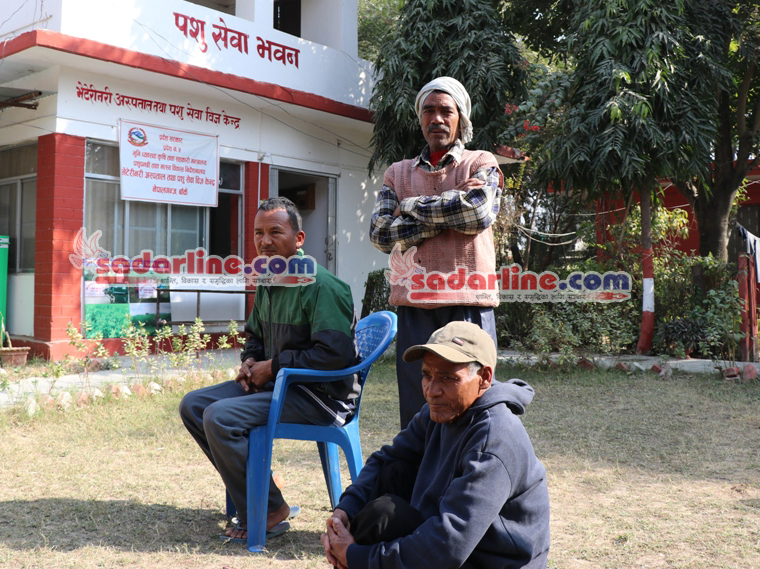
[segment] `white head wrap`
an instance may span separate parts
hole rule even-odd
[[[472,139],[473,134],[472,123],[470,122],[471,104],[471,100],[466,90],[462,84],[454,78],[443,76],[435,79],[426,84],[419,92],[415,101],[415,110],[419,119],[421,117],[422,107],[423,103],[429,94],[435,91],[441,91],[450,95],[456,103],[459,111],[459,124],[460,132],[459,137],[464,145]]]

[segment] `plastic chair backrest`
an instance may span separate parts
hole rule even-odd
[[[381,311],[369,315],[358,322],[355,334],[360,363],[362,368],[359,372],[359,382],[361,386],[361,392],[356,404],[354,416],[358,416],[365,383],[373,363],[382,355],[393,340],[396,330],[396,315],[388,311]]]

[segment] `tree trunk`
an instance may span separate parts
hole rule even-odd
[[[717,259],[728,261],[728,253],[727,249],[730,232],[729,222],[732,204],[737,190],[730,187],[724,182],[715,185],[713,192],[709,197],[701,193],[695,202],[694,214],[697,220],[699,239],[699,255],[705,257],[711,254]]]
[[[719,92],[717,98],[718,133],[716,138],[711,170],[709,188],[688,183],[675,183],[679,190],[688,200],[694,211],[698,226],[700,256],[707,256],[711,254],[716,258],[724,261],[728,260],[727,247],[731,229],[729,225],[731,209],[737,191],[750,169],[758,163],[757,143],[753,143],[760,129],[760,96],[756,96],[755,102],[754,121],[749,125],[744,117],[752,92],[750,88],[755,67],[754,63],[750,63],[745,73],[737,104],[741,107],[741,111],[735,111],[732,106],[731,97],[727,91]],[[737,137],[739,142],[735,145]]]
[[[654,334],[654,280],[651,223],[652,216],[651,207],[651,189],[647,188],[640,195],[641,217],[641,233],[643,280],[642,318],[639,338],[637,346],[637,354],[647,354],[651,348]]]

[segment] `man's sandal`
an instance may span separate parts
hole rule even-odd
[[[266,539],[270,539],[281,535],[290,529],[290,525],[287,521],[283,521],[266,531]],[[247,537],[243,538],[230,537],[225,534],[220,534],[220,539],[225,542],[247,544],[248,540]],[[247,531],[247,527],[237,523],[234,527],[234,531]]]

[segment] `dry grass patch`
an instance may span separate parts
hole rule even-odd
[[[524,420],[539,455],[547,466],[552,504],[552,545],[550,568],[760,568],[760,385],[726,385],[709,376],[675,376],[670,379],[613,372],[553,371],[501,369],[500,378],[519,376],[532,382],[538,393]],[[224,544],[217,538],[223,527],[223,487],[216,473],[184,429],[176,412],[182,394],[166,394],[145,400],[109,401],[66,414],[50,413],[28,419],[20,413],[0,413],[0,567],[27,568],[165,567],[234,569],[326,567],[318,537],[329,510],[327,494],[313,443],[278,441],[274,452],[275,468],[286,480],[284,493],[289,502],[303,507],[290,532],[270,542],[268,554],[251,556],[242,545]],[[364,401],[362,428],[365,454],[392,440],[398,424],[394,365],[388,362],[375,366]]]

